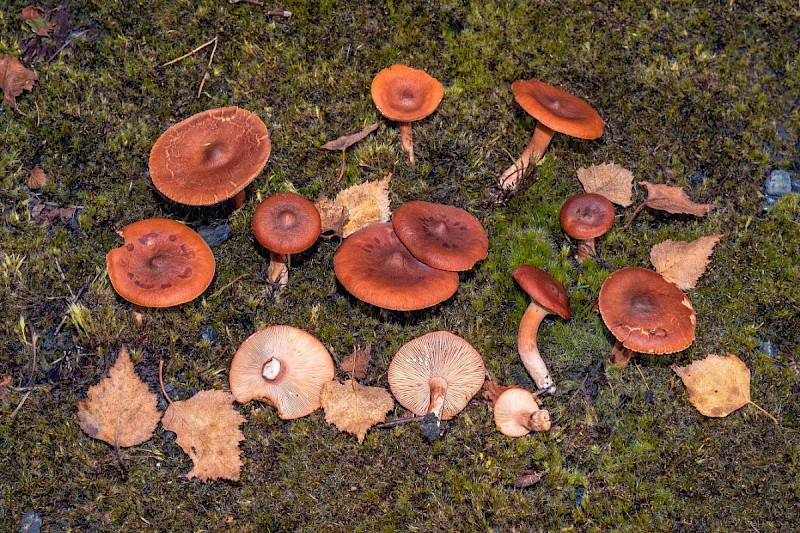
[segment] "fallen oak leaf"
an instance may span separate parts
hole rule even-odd
[[[695,288],[697,282],[706,269],[710,261],[710,257],[714,247],[725,234],[717,234],[700,238],[688,242],[667,240],[652,247],[650,254],[650,259],[657,272],[684,291]]]
[[[709,417],[724,417],[747,404],[751,404],[763,412],[777,425],[778,421],[772,415],[750,400],[750,369],[734,353],[724,356],[709,354],[705,359],[695,361],[689,365],[682,367],[673,365],[672,369],[681,378],[689,393],[689,402],[702,414]]]
[[[386,415],[394,406],[394,402],[388,391],[384,388],[363,386],[352,380],[348,379],[343,383],[335,380],[327,383],[323,386],[321,394],[321,402],[325,413],[326,423],[335,425],[339,430],[356,435],[359,443],[362,443],[368,430],[376,424],[384,421]]]
[[[577,175],[586,192],[602,195],[613,203],[626,207],[632,204],[633,174],[619,164],[610,163],[591,166],[577,170]]]
[[[693,202],[686,194],[681,187],[670,186],[663,184],[652,184],[646,181],[641,181],[648,191],[648,197],[645,201],[645,205],[651,208],[664,211],[675,214],[691,214],[700,217],[705,216],[710,210],[715,208],[716,204],[701,204]]]
[[[157,409],[157,398],[135,372],[127,348],[123,345],[107,377],[88,389],[86,399],[78,402],[78,415],[80,428],[91,437],[119,447],[128,447],[140,444],[150,439],[161,417],[161,413]]]
[[[321,146],[320,148],[335,151],[341,151],[341,166],[339,175],[336,180],[337,184],[343,177],[345,169],[345,155],[346,149],[361,140],[374,131],[379,127],[380,123],[378,122],[366,126],[360,131],[356,133],[340,137]]]
[[[6,106],[11,107],[21,113],[18,109],[16,99],[24,90],[31,90],[35,81],[38,79],[38,75],[32,71],[24,67],[18,59],[9,55],[4,55],[0,60],[0,89],[2,89],[4,97],[2,104]]]

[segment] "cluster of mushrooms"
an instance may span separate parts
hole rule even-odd
[[[457,291],[460,271],[468,270],[488,255],[488,238],[478,219],[458,207],[412,200],[395,209],[391,222],[368,225],[346,237],[334,255],[334,273],[344,288],[356,298],[383,309],[399,311],[421,310],[447,300]],[[205,206],[228,200],[237,208],[245,202],[244,188],[263,170],[272,149],[266,125],[255,114],[235,106],[201,112],[169,128],[153,145],[148,166],[154,186],[166,199],[187,205]],[[107,254],[108,275],[116,291],[128,301],[143,307],[166,307],[188,302],[201,294],[211,284],[215,269],[214,255],[201,236],[183,224],[168,219],[149,219],[130,224],[119,231],[125,243]],[[334,378],[334,365],[326,347],[310,333],[287,325],[272,325],[245,339],[232,360],[229,381],[234,398],[242,404],[256,399],[274,405],[283,419],[304,417],[319,407],[322,386]],[[409,342],[397,352],[388,369],[389,387],[399,403],[417,416],[432,416],[436,423],[455,417],[484,385],[486,373],[482,357],[466,340],[446,331],[434,331]],[[673,289],[661,286],[660,275],[643,269],[624,269],[609,276],[600,293],[600,311],[623,349],[664,353],[685,348],[685,338],[676,338],[673,327],[679,323],[694,327],[694,314],[687,299],[676,299]],[[506,191],[515,191],[526,169],[541,158],[555,131],[587,139],[600,137],[604,125],[598,114],[581,99],[534,79],[511,85],[518,103],[539,121],[524,154],[500,177],[499,186]],[[321,234],[321,218],[314,204],[296,193],[276,193],[264,199],[254,211],[252,226],[255,237],[270,253],[269,280],[278,290],[287,284],[291,256],[310,248]],[[399,64],[380,71],[371,84],[373,101],[383,115],[399,124],[403,146],[414,162],[411,123],[432,114],[445,94],[442,84],[426,73]],[[521,265],[512,276],[532,299],[519,327],[518,348],[523,364],[540,390],[552,393],[556,387],[537,348],[538,327],[548,313],[570,319],[569,300],[564,286],[537,266]],[[520,387],[502,387],[490,381],[485,387],[499,430],[514,437],[551,428],[549,415],[536,395]],[[607,230],[615,217],[607,199],[582,198],[568,200],[560,214],[565,230],[579,241],[578,251],[581,258],[593,257],[597,222]],[[640,323],[618,309],[625,305],[639,314]]]

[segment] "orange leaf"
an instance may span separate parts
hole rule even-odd
[[[364,350],[359,350],[354,347],[353,354],[344,358],[341,364],[341,369],[345,372],[354,374],[352,375],[359,379],[365,379],[367,376],[367,372],[371,356],[371,343],[368,342]]]
[[[695,288],[697,281],[706,270],[713,248],[724,234],[707,236],[688,242],[667,240],[652,247],[650,254],[650,259],[657,272],[684,291]]]
[[[675,214],[690,214],[701,217],[706,215],[711,210],[717,206],[713,204],[700,204],[692,202],[681,187],[670,186],[663,184],[651,184],[645,181],[640,181],[648,189],[648,197],[645,203],[648,207],[655,209],[664,211]]]
[[[242,464],[239,445],[245,438],[239,427],[246,419],[232,407],[233,396],[228,392],[216,390],[199,391],[189,400],[172,402],[165,413],[162,424],[165,429],[176,433],[177,437],[176,441],[193,462],[193,468],[187,475],[188,480],[196,476],[202,481],[220,478],[238,481]]]
[[[710,354],[704,359],[696,361],[689,365],[684,367],[673,366],[672,368],[681,378],[689,393],[689,401],[701,414],[711,417],[723,417],[751,402],[750,393],[750,370],[738,357],[732,354],[725,356]]]
[[[632,202],[633,174],[628,170],[618,164],[610,163],[611,164],[592,165],[586,168],[577,169],[577,176],[587,193],[599,194],[605,197],[610,201],[621,206],[629,206]]]
[[[4,55],[0,60],[0,88],[4,93],[3,105],[17,109],[16,97],[20,95],[23,90],[31,90],[35,81],[38,79],[38,75],[24,67],[15,57],[8,55]]]
[[[335,425],[340,430],[356,435],[359,443],[362,443],[367,432],[372,426],[385,420],[386,413],[394,407],[394,401],[386,389],[378,387],[369,387],[361,385],[352,380],[348,380],[342,383],[335,380],[324,384],[321,395],[321,402],[325,412],[326,422]]]
[[[161,417],[161,413],[157,409],[157,398],[139,378],[135,372],[127,349],[123,346],[107,377],[88,389],[86,399],[78,403],[78,416],[81,429],[91,437],[122,447],[130,447],[146,441],[151,437]]]
[[[380,123],[375,123],[366,126],[360,131],[353,134],[340,137],[321,146],[322,149],[343,151],[357,142],[363,139],[379,127]]]
[[[46,175],[39,165],[36,165],[30,172],[28,177],[26,181],[27,186],[31,189],[40,189],[47,184],[48,179]]]

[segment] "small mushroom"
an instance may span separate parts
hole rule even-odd
[[[211,283],[215,270],[215,261],[211,249],[197,233],[183,224],[167,219],[156,218],[139,221],[126,226],[118,231],[124,239],[123,246],[111,250],[107,255],[107,271],[113,287],[126,300],[144,307],[167,307],[181,304],[192,300],[201,294]]]
[[[420,201],[412,201],[402,204],[394,213],[392,219],[393,229],[402,243],[417,259],[434,268],[450,271],[463,271],[471,269],[477,261],[485,259],[488,254],[488,237],[479,220],[466,211],[453,206]]]
[[[391,120],[397,121],[401,134],[401,141],[404,148],[408,153],[410,162],[414,163],[414,153],[411,122],[423,119],[435,111],[443,97],[444,91],[443,85],[424,71],[397,64],[380,71],[374,78],[371,85],[371,92],[374,103],[383,116]]]
[[[259,204],[254,213],[252,223],[255,237],[270,253],[268,277],[273,289],[276,293],[283,289],[287,283],[290,264],[290,255],[305,251],[315,243],[321,232],[321,220],[319,212],[312,202],[295,193],[284,192],[274,194],[266,198]]]
[[[347,291],[360,300],[385,309],[400,311],[412,311],[432,306],[449,298],[457,291],[459,279],[457,273],[433,268],[417,260],[400,241],[389,223],[379,223],[369,225],[353,233],[344,240],[334,256],[334,270],[337,278]]]
[[[202,206],[211,205],[231,198],[236,209],[244,203],[246,186],[260,173],[270,156],[271,144],[266,126],[258,116],[246,110],[235,107],[224,107],[201,112],[167,129],[155,143],[150,153],[149,166],[152,181],[156,188],[169,199],[185,205]]]
[[[605,234],[613,225],[615,217],[613,204],[602,195],[591,193],[582,193],[570,197],[564,204],[560,212],[560,222],[563,229],[570,236],[578,240],[577,252],[575,258],[581,262],[587,258],[596,256],[595,239]]]
[[[253,400],[263,401],[275,407],[281,419],[296,419],[309,414],[321,406],[321,392],[323,385],[333,379],[335,371],[332,359],[327,349],[318,339],[306,331],[286,325],[277,325],[267,327],[255,333],[243,342],[232,360],[229,379],[231,392],[238,403],[243,404]]]
[[[559,132],[582,139],[594,139],[600,137],[603,131],[603,121],[597,112],[583,100],[532,77],[530,80],[518,80],[511,84],[515,98],[521,107],[538,121],[531,139],[521,155],[501,176],[499,181],[501,189],[506,192],[513,192],[517,190],[520,180],[531,163],[535,164],[541,159],[555,132]]]
[[[667,280],[659,273],[640,267],[627,267],[614,272],[604,281],[599,294],[598,306],[604,322],[617,340],[610,356],[611,362],[622,366],[627,365],[634,352],[657,354],[668,354],[681,351],[690,346],[695,337],[696,315],[688,298],[677,286]]]
[[[547,314],[557,314],[567,321],[570,317],[570,305],[566,290],[560,282],[541,269],[530,265],[521,265],[514,270],[512,275],[519,285],[531,298],[531,302],[524,313],[520,323],[518,334],[518,350],[523,364],[538,388],[552,394],[555,390],[555,384],[539,351],[537,342],[539,325]]]
[[[492,393],[487,395],[493,408],[494,419],[498,430],[506,436],[519,437],[526,435],[532,431],[546,431],[550,429],[551,423],[549,412],[540,408],[542,402],[528,390],[516,386],[502,387],[487,381],[486,389]]]

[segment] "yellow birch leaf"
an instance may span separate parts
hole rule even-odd
[[[610,163],[591,166],[577,170],[577,175],[586,192],[602,195],[612,202],[622,206],[628,206],[632,204],[633,174],[619,164]]]
[[[705,236],[689,242],[667,240],[652,247],[650,254],[650,259],[657,272],[684,291],[695,288],[697,282],[706,269],[710,261],[710,257],[714,247],[724,234]]]
[[[394,401],[386,389],[378,387],[367,387],[348,379],[343,384],[335,380],[324,384],[321,395],[321,402],[325,412],[326,422],[335,425],[340,430],[356,435],[359,443],[362,443],[367,432],[372,426],[385,420],[386,413],[394,407]]]
[[[681,378],[689,393],[689,401],[701,414],[711,417],[723,417],[751,402],[750,391],[750,370],[737,356],[730,354],[724,356],[709,354],[705,359],[696,361],[685,367],[672,366],[672,368]]]

